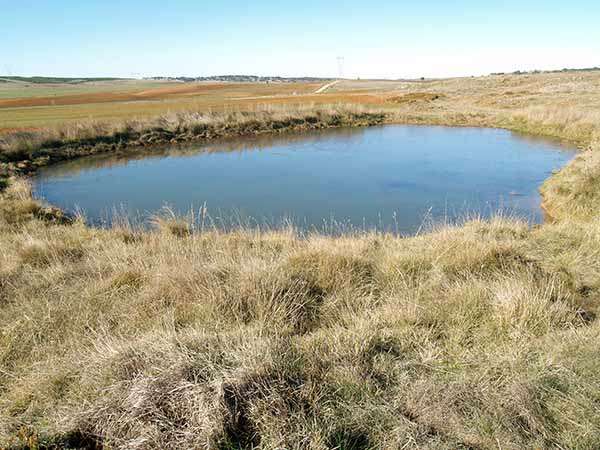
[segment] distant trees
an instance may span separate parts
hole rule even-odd
[[[544,73],[554,73],[575,72],[596,71],[600,71],[600,67],[594,66],[596,67],[582,68],[579,69],[575,68],[565,68],[558,70],[541,70],[537,69],[529,71],[524,71],[518,70],[507,74],[517,75],[537,74]],[[497,75],[495,76],[503,75],[507,75],[506,72],[494,72],[489,75]]]

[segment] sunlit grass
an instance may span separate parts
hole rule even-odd
[[[108,230],[87,228],[84,224],[50,225],[32,214],[16,223],[13,209],[2,210],[0,273],[0,387],[0,442],[16,442],[21,435],[42,442],[58,442],[74,435],[116,447],[128,447],[142,441],[146,447],[214,447],[232,445],[296,448],[307,435],[313,445],[349,445],[357,440],[373,447],[393,447],[409,440],[420,446],[493,447],[497,441],[515,447],[550,445],[592,448],[600,443],[600,416],[594,402],[600,387],[594,374],[599,370],[597,304],[593,300],[600,292],[600,222],[549,224],[535,230],[513,219],[472,220],[460,226],[440,226],[413,239],[372,232],[332,237],[315,234],[300,236],[291,229],[221,231],[213,226],[199,231],[197,220],[180,218],[166,212],[156,218],[154,231],[142,231],[123,222]],[[18,182],[5,193],[2,201],[27,201],[27,188]]]
[[[590,103],[597,77],[571,74],[522,78],[506,77],[438,81],[418,86],[421,91],[444,92],[445,98],[424,97],[386,109],[387,121],[492,126],[568,139],[583,147],[579,157],[544,183],[543,192],[551,221],[535,228],[512,218],[471,219],[462,224],[435,224],[409,238],[364,229],[337,236],[296,232],[292,226],[264,230],[242,227],[227,231],[211,223],[204,211],[182,218],[167,210],[157,212],[148,231],[120,218],[108,229],[92,228],[34,200],[24,179],[7,179],[0,201],[0,445],[27,448],[104,446],[108,448],[390,448],[600,448],[600,326],[597,319],[600,294],[600,160],[598,111]],[[252,114],[208,115],[200,112],[172,113],[132,126],[147,129],[151,123],[169,131],[235,128],[242,122],[251,128],[316,116],[313,105],[297,110],[269,107]],[[42,148],[43,139],[73,140],[112,135],[124,126],[83,122],[20,144],[6,143],[3,151],[17,151],[5,171]],[[325,122],[340,113],[334,108],[321,113]]]

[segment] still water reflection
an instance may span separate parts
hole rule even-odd
[[[102,225],[109,222],[115,210],[136,218],[146,218],[166,204],[182,214],[206,206],[213,220],[221,224],[279,225],[285,218],[303,229],[330,230],[332,224],[336,228],[376,228],[413,234],[426,221],[453,220],[472,214],[487,216],[499,212],[520,216],[532,222],[539,222],[543,219],[538,188],[554,169],[561,168],[575,153],[555,142],[528,138],[497,129],[459,128],[390,125],[364,129],[329,130],[313,134],[237,139],[209,145],[90,157],[63,163],[40,170],[36,178],[36,193],[51,203],[69,210],[81,209],[91,223]]]

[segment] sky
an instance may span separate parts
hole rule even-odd
[[[154,0],[18,0],[0,0],[0,74],[31,76],[203,76],[225,74],[337,77],[340,73],[337,57],[343,57],[342,76],[350,78],[394,78],[466,76],[521,70],[573,68],[600,66],[600,0],[501,0],[341,1],[307,0],[290,2],[283,0],[228,1]]]

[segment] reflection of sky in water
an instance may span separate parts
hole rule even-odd
[[[488,216],[500,210],[536,222],[542,221],[538,188],[553,170],[562,167],[575,153],[554,142],[522,137],[503,130],[488,129],[403,126],[393,125],[363,129],[330,130],[308,135],[294,135],[230,140],[203,146],[186,147],[83,158],[44,169],[39,172],[36,185],[37,193],[52,203],[67,209],[81,208],[91,222],[98,223],[111,215],[115,208],[143,217],[167,204],[181,213],[200,208],[206,203],[210,216],[229,222],[252,222],[276,224],[287,217],[303,228],[320,228],[331,220],[361,228],[374,226],[409,233],[416,231],[424,220],[451,220],[474,214]]]

